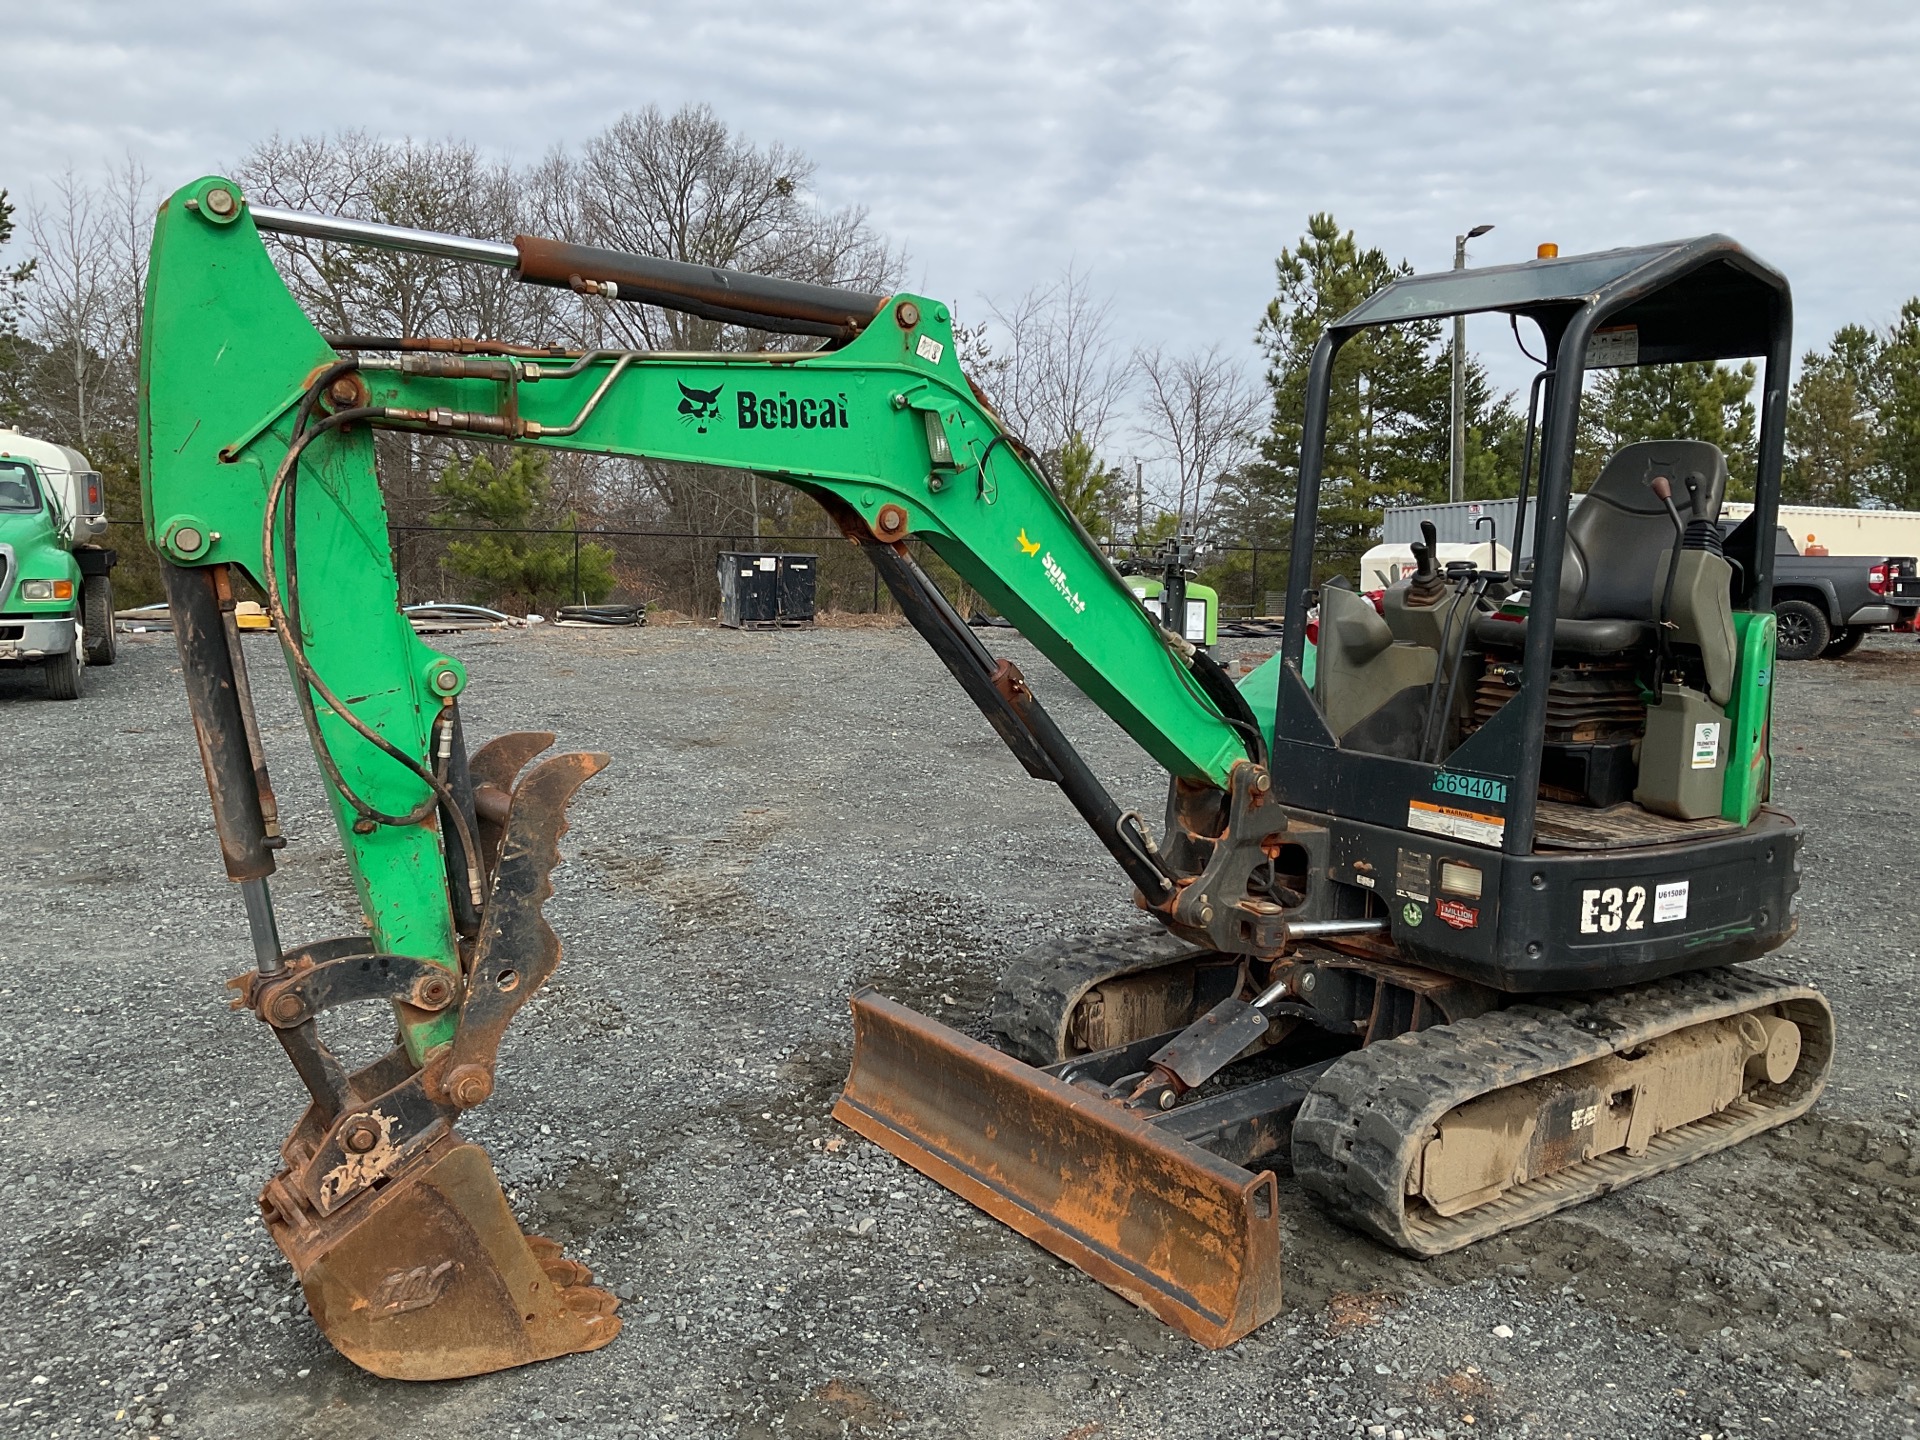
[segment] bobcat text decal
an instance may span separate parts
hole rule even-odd
[[[754,392],[742,390],[738,395],[737,423],[740,429],[848,429],[849,424],[845,392],[829,398],[796,397],[783,390],[775,396],[762,397]]]

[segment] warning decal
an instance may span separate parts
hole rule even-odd
[[[1408,828],[1497,849],[1504,839],[1504,817],[1413,799],[1409,804],[1407,822]]]

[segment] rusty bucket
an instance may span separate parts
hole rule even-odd
[[[381,1188],[359,1195],[332,1214],[302,1226],[264,1196],[268,1226],[301,1281],[310,1310],[328,1340],[351,1362],[382,1377],[416,1381],[467,1377],[605,1346],[621,1329],[615,1296],[591,1286],[587,1267],[564,1257],[554,1242],[521,1233],[485,1152],[448,1129]]]
[[[1281,1303],[1280,1240],[1273,1173],[1254,1173],[1164,1132],[1143,1116],[1004,1055],[869,989],[852,997],[855,1041],[850,1077],[833,1113],[836,1119],[1208,1348],[1229,1345],[1276,1315]]]

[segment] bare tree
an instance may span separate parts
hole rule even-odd
[[[468,142],[383,142],[356,131],[331,137],[272,138],[255,147],[235,168],[234,177],[256,203],[506,241],[529,228],[523,179],[506,163],[487,160]],[[303,308],[328,332],[373,335],[475,334],[536,339],[574,326],[556,312],[577,309],[577,302],[563,292],[521,284],[507,271],[422,255],[375,250],[279,234],[262,236]]]
[[[667,258],[880,292],[895,288],[904,263],[858,209],[822,206],[807,193],[814,166],[789,148],[738,138],[704,105],[665,114],[652,108],[620,118],[573,155],[558,149],[530,168],[492,159],[465,142],[385,141],[360,132],[264,140],[230,170],[253,202],[505,241],[526,232]],[[153,209],[147,176],[131,161],[104,183],[69,175],[21,225],[31,256],[0,274],[0,401],[8,418],[84,448],[108,447],[109,493],[122,471],[133,485],[139,337]],[[640,349],[754,350],[816,343],[518,282],[509,270],[268,233],[262,237],[295,298],[325,335],[462,336]],[[757,495],[754,481],[729,472],[562,453],[551,458],[550,512],[632,527],[709,533],[816,530],[819,511],[795,494]],[[445,534],[434,530],[440,473],[475,447],[443,437],[384,431],[378,438],[380,467],[407,598],[438,588]],[[671,543],[642,566],[678,604],[711,599],[713,543]]]
[[[1095,293],[1088,275],[1070,266],[1056,281],[1031,289],[1005,309],[989,303],[989,312],[1005,333],[982,381],[989,385],[1003,418],[1038,452],[1056,459],[1076,436],[1096,452],[1134,384],[1134,360],[1117,343],[1111,329],[1111,297]]]
[[[1140,427],[1171,474],[1171,510],[1180,529],[1200,530],[1205,523],[1223,478],[1240,467],[1252,455],[1252,433],[1262,414],[1262,397],[1237,362],[1215,345],[1186,355],[1170,355],[1157,348],[1136,352],[1144,396]]]
[[[797,280],[884,293],[897,287],[905,259],[872,230],[863,209],[818,207],[808,196],[813,162],[780,144],[761,146],[733,133],[707,106],[685,106],[669,115],[653,107],[623,116],[584,145],[577,159],[558,152],[548,156],[533,176],[537,212],[546,233],[604,248]],[[703,467],[651,464],[609,468],[603,490],[604,514],[625,522],[746,536],[816,528],[819,510],[794,493],[761,489],[756,477]],[[814,347],[810,339],[751,330],[645,305],[593,301],[580,310],[574,343],[642,349],[727,351]],[[713,542],[682,545],[668,587],[706,602],[712,593]]]
[[[68,170],[55,185],[52,202],[31,211],[27,226],[36,264],[24,297],[26,329],[43,352],[32,423],[87,450],[108,430],[131,428],[137,383],[137,338],[145,259],[144,174],[132,163],[97,192]]]
[[[486,159],[468,142],[389,142],[349,131],[332,137],[272,138],[257,146],[235,167],[234,177],[257,203],[505,241],[528,229],[525,185],[511,165]],[[294,295],[319,328],[329,334],[383,337],[441,335],[546,340],[577,330],[580,300],[565,292],[519,283],[510,272],[418,254],[391,252],[267,232],[262,236]],[[437,505],[437,478],[469,448],[445,438],[387,431],[378,437],[379,462],[404,589],[411,599],[439,590],[442,537],[429,528]],[[584,457],[558,456],[552,468],[555,493],[578,509],[597,463]]]
[[[732,133],[708,106],[691,104],[667,115],[654,106],[622,116],[584,146],[578,161],[548,157],[548,187],[560,181],[568,197],[569,239],[631,253],[861,290],[885,291],[897,284],[904,262],[869,226],[862,208],[821,209],[809,202],[806,190],[816,168],[809,159],[779,144],[761,147]],[[802,343],[650,306],[618,305],[601,311],[608,328],[636,348],[726,350]]]

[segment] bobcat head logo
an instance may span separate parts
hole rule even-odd
[[[718,399],[725,386],[716,387],[709,391],[692,389],[680,381],[679,386],[682,396],[678,406],[678,412],[683,418],[683,423],[694,423],[700,435],[708,432],[708,422],[718,418],[720,411]]]

